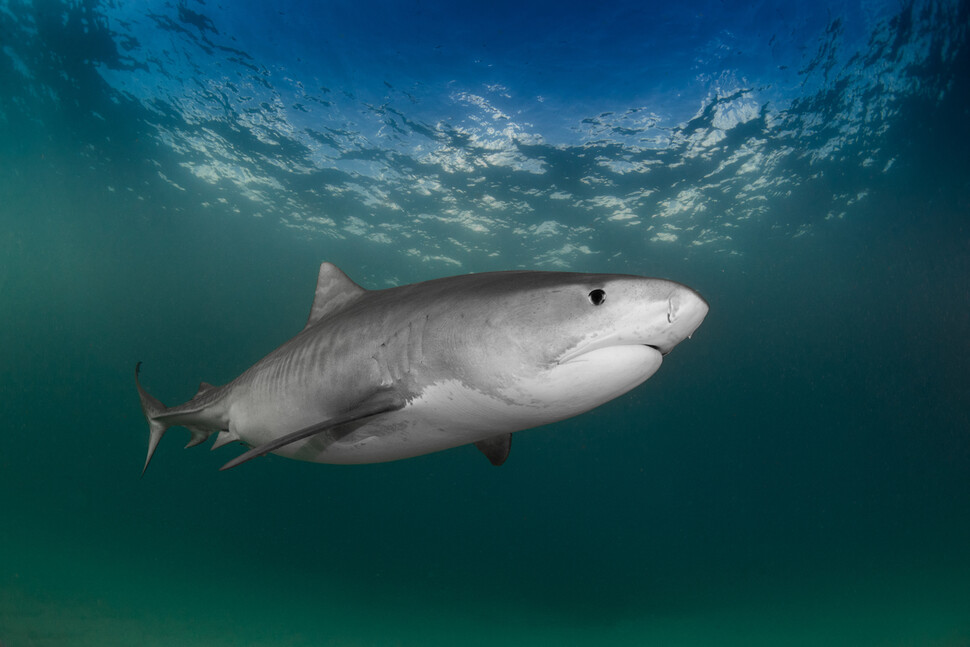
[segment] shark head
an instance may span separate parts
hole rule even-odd
[[[634,388],[649,378],[659,369],[663,358],[678,344],[691,336],[706,316],[709,305],[692,289],[669,280],[609,275],[587,275],[575,280],[565,280],[560,289],[546,293],[550,308],[560,316],[555,341],[546,336],[535,341],[546,346],[546,355],[530,376],[524,371],[521,380],[511,383],[507,392],[515,392],[529,400],[554,403],[559,415],[572,416],[600,405]]]
[[[562,335],[560,346],[554,350],[556,362],[522,386],[531,391],[531,396],[559,402],[560,412],[572,415],[591,409],[623,394],[647,380],[659,369],[663,358],[678,344],[691,336],[704,319],[709,309],[706,301],[690,288],[668,280],[634,277],[597,276],[576,286],[576,292],[585,293],[586,304],[578,303],[575,316],[563,326],[571,329],[571,334]]]
[[[647,346],[665,356],[680,342],[690,337],[699,326],[708,312],[708,303],[692,289],[675,282],[661,279],[604,275],[589,275],[595,279],[588,279],[575,287],[575,292],[581,293],[590,288],[585,295],[588,306],[580,302],[571,319],[572,334],[563,338],[565,349],[557,361],[561,364],[582,358],[602,349],[613,349],[634,346]]]
[[[481,275],[475,284],[463,283],[466,296],[456,294],[448,298],[449,309],[439,329],[431,318],[423,345],[426,356],[430,348],[446,358],[451,370],[435,370],[438,376],[451,373],[469,388],[505,405],[487,413],[495,422],[507,415],[505,427],[522,429],[576,416],[623,394],[651,377],[674,347],[692,335],[708,313],[708,304],[692,289],[669,280],[623,275],[557,273],[551,272],[510,272]]]

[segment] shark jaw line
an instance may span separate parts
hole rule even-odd
[[[647,344],[602,344],[593,346],[588,346],[569,353],[555,365],[563,367],[579,364],[590,363],[598,363],[604,360],[608,362],[615,361],[618,357],[638,358],[645,363],[656,363],[658,367],[665,354],[655,346]]]
[[[670,351],[663,352],[658,346],[652,344],[634,343],[625,343],[612,336],[585,344],[565,353],[557,362],[559,366],[576,360],[586,355],[605,348],[636,347],[644,347],[652,349],[664,356]]]

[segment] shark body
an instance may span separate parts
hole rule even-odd
[[[627,275],[516,271],[457,276],[381,290],[364,290],[331,263],[322,263],[309,319],[304,329],[223,387],[204,383],[190,402],[167,408],[141,387],[136,366],[136,383],[150,431],[146,469],[162,435],[171,425],[189,428],[192,447],[217,434],[213,449],[237,440],[253,448],[225,465],[222,470],[270,452],[295,459],[324,463],[370,463],[402,459],[473,443],[497,466],[508,457],[512,433],[579,415],[636,387],[655,373],[666,353],[696,330],[708,312],[708,304],[693,290],[672,281]]]

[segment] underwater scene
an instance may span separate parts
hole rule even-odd
[[[0,0],[0,646],[308,646],[970,646],[970,3],[965,0],[494,2],[308,0]],[[270,454],[223,472],[219,468],[247,450],[238,442],[192,446],[198,431],[172,426],[142,476],[150,434],[134,380],[169,407],[191,400],[202,382],[224,386],[306,326],[322,262],[330,262],[367,291],[499,269],[624,274],[676,280],[701,294],[710,312],[644,383],[585,413],[516,433],[505,464],[494,466],[473,444],[372,465],[321,464]],[[526,327],[471,361],[495,366],[508,348],[536,352],[561,341]],[[333,348],[373,341],[362,326]]]

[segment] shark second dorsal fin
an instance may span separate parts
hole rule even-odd
[[[314,299],[309,318],[304,329],[311,326],[325,316],[340,310],[366,292],[364,288],[358,285],[332,263],[324,262],[320,266]]]
[[[217,388],[213,385],[205,382],[201,382],[199,386],[198,390],[193,398],[194,399],[199,397],[205,393],[212,390],[212,389]]]

